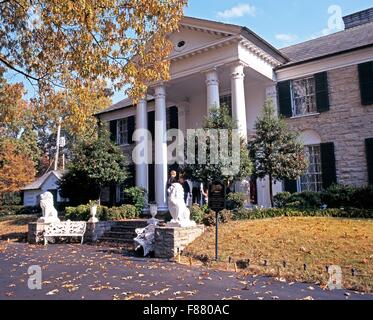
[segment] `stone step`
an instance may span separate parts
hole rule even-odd
[[[125,233],[121,232],[109,231],[104,234],[104,237],[109,238],[115,238],[128,239],[132,239],[137,236],[135,232],[129,232]]]
[[[115,232],[122,233],[135,232],[136,229],[141,228],[139,229],[146,227],[144,226],[145,227],[139,226],[140,227],[125,226],[127,227],[122,226],[118,227],[120,226],[115,226],[113,227],[112,227],[110,231]]]
[[[133,239],[113,238],[115,237],[101,237],[100,240],[100,242],[104,242],[121,243],[129,243],[127,244],[132,243],[130,244],[134,243]]]
[[[145,227],[147,224],[147,219],[136,219],[134,220],[118,221],[117,220],[113,226],[114,227],[125,227],[123,228],[130,227],[138,228]]]

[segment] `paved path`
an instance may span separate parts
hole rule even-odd
[[[358,299],[373,300],[373,295],[363,295],[352,292],[340,291],[324,291],[316,286],[312,286],[305,284],[292,284],[265,277],[247,277],[233,272],[215,271],[199,267],[191,267],[156,259],[142,259],[123,255],[122,250],[108,245],[97,246],[89,245],[61,244],[51,245],[47,247],[30,245],[21,243],[8,243],[5,251],[0,254],[0,299],[127,299],[172,300],[186,299],[190,300],[199,299],[209,300],[234,299],[266,300],[283,299],[347,299],[354,300]],[[30,290],[27,285],[28,281],[27,269],[32,265],[39,265],[42,269],[42,278],[43,284],[41,290]]]

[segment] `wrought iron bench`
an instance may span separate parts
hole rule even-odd
[[[52,223],[47,226],[44,231],[44,245],[47,245],[51,238],[58,237],[81,237],[81,244],[83,244],[84,236],[86,229],[86,222],[82,221],[83,222],[77,222],[68,221],[64,222]]]

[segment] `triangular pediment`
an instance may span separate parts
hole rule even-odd
[[[236,26],[232,26],[205,20],[187,17],[183,17],[181,21],[179,31],[175,32],[168,37],[172,42],[174,46],[174,49],[171,55],[171,58],[179,55],[206,47],[232,37],[233,36],[239,34],[240,28]]]

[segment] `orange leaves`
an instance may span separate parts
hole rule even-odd
[[[3,46],[6,58],[15,69],[23,70],[34,79],[39,79],[42,91],[57,85],[65,86],[67,82],[80,80],[85,84],[97,79],[111,79],[118,89],[124,89],[129,96],[135,99],[144,94],[145,89],[148,84],[168,77],[169,69],[167,61],[171,46],[167,39],[167,35],[176,30],[186,1],[182,0],[75,0],[42,0],[34,2],[19,1],[27,10],[19,10],[20,6],[12,1],[4,3],[3,17],[0,16],[0,33],[7,34],[8,28],[13,28],[15,42],[5,42]],[[136,57],[140,57],[136,64],[137,71],[133,72],[132,68],[127,68],[127,63]],[[19,25],[18,21],[29,21],[33,20],[33,27],[28,29]]]
[[[11,141],[6,140],[1,143],[0,154],[0,193],[5,192],[13,192],[18,191],[33,180],[35,176],[35,171],[34,164],[32,160],[29,156],[16,148]]]

